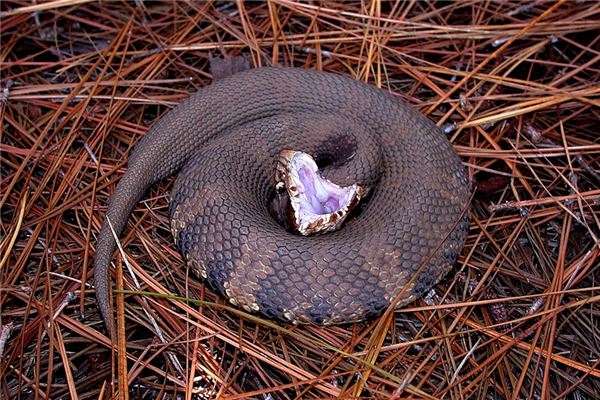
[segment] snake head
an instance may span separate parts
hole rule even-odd
[[[364,196],[364,189],[357,184],[345,187],[340,186],[321,176],[316,163],[311,156],[303,152],[288,150],[282,150],[279,155],[275,176],[276,184],[275,188],[278,193],[285,193],[289,199],[288,205],[289,227],[294,232],[305,236],[317,233],[322,233],[337,230],[352,210]]]

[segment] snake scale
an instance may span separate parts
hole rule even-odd
[[[239,307],[286,321],[331,324],[360,320],[382,312],[394,299],[399,307],[417,298],[439,281],[457,259],[466,239],[468,224],[466,215],[469,193],[466,172],[448,140],[432,122],[398,98],[372,86],[340,75],[293,68],[259,68],[233,75],[199,90],[160,119],[138,143],[128,161],[128,169],[111,196],[104,223],[97,239],[94,276],[98,306],[107,327],[111,321],[109,266],[116,246],[108,221],[118,236],[122,232],[133,209],[153,183],[181,171],[175,183],[170,202],[171,231],[188,265],[207,280],[211,287]],[[299,150],[314,157],[325,178],[340,185],[360,184],[370,193],[358,212],[336,231],[312,236],[301,236],[285,230],[271,215],[275,165],[281,149]]]

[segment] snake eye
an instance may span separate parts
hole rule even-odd
[[[316,163],[310,155],[300,152],[288,150],[281,150],[276,171],[276,191],[283,185],[287,191],[292,220],[290,224],[294,232],[303,235],[308,235],[320,232],[326,232],[338,229],[350,212],[358,203],[363,196],[364,192],[363,188],[356,184],[346,187],[342,187],[324,178],[320,174]]]
[[[283,193],[287,190],[286,189],[285,185],[283,181],[280,181],[276,183],[275,188],[276,192],[279,193]]]

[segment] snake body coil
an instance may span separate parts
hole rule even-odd
[[[133,208],[152,183],[183,170],[176,181],[170,206],[171,226],[175,239],[188,264],[206,278],[209,284],[239,307],[294,322],[335,323],[357,320],[379,313],[399,294],[401,306],[423,294],[449,270],[463,247],[468,225],[464,212],[470,196],[465,171],[447,139],[434,124],[400,100],[379,89],[339,75],[290,68],[261,68],[231,76],[200,90],[163,117],[137,145],[129,161],[127,171],[112,196],[106,216],[120,235]],[[313,155],[324,167],[324,175],[339,185],[361,184],[371,192],[360,213],[335,232],[306,237],[289,233],[271,218],[268,207],[273,189],[274,164],[281,149],[299,150]],[[111,321],[109,266],[116,245],[106,219],[98,238],[95,262],[96,297],[105,323]]]

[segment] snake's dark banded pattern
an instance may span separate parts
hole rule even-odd
[[[171,226],[177,244],[190,266],[206,278],[209,284],[238,306],[292,322],[335,323],[357,320],[381,312],[399,292],[403,293],[398,305],[406,304],[433,286],[455,262],[463,246],[468,225],[465,215],[469,194],[466,172],[449,142],[434,124],[402,101],[384,91],[343,76],[294,68],[260,68],[222,79],[192,95],[154,125],[136,147],[128,162],[128,169],[111,198],[106,216],[118,235],[124,229],[130,213],[152,183],[181,171],[172,193]],[[358,183],[369,191],[369,198],[359,214],[334,232],[306,237],[287,232],[270,216],[269,205],[274,183],[275,162],[281,149],[299,150],[328,162],[322,173],[340,186]],[[97,241],[95,264],[96,297],[106,324],[112,319],[109,303],[109,265],[116,245],[106,220]]]

